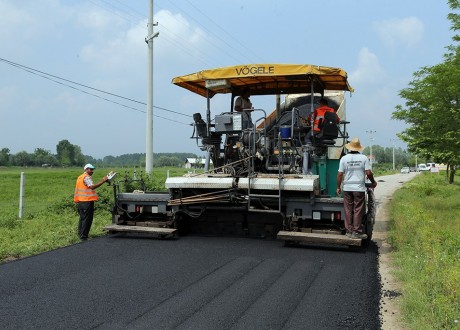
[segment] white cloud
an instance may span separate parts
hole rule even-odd
[[[146,63],[147,47],[145,40],[147,36],[147,20],[145,19],[132,26],[121,26],[111,30],[106,28],[110,22],[100,13],[92,16],[91,20],[87,22],[86,27],[93,29],[92,33],[95,37],[83,47],[80,53],[81,59],[99,69],[115,72],[129,68],[135,69],[141,63]],[[161,63],[161,67],[176,67],[178,62],[183,63],[185,59],[198,56],[204,49],[203,30],[192,26],[181,14],[173,14],[165,9],[156,13],[155,20],[160,24],[153,29],[161,33],[154,40],[154,55],[156,63]]]
[[[389,48],[393,50],[397,47],[412,48],[422,41],[424,32],[424,25],[422,21],[415,17],[406,17],[408,18],[396,19],[398,18],[373,23],[374,27],[378,33],[380,38]]]
[[[18,29],[22,26],[26,27],[31,26],[31,24],[34,20],[28,12],[21,10],[15,5],[11,5],[7,2],[3,1],[4,2],[0,2],[0,11],[2,14],[2,18],[0,21],[0,37],[8,37],[12,30]]]
[[[64,24],[68,23],[74,13],[74,8],[62,5],[58,0],[43,0],[41,1],[16,1],[12,5],[13,1],[0,1],[0,13],[2,13],[2,18],[0,21],[0,41],[6,40],[10,43],[22,43],[26,42],[31,43],[35,42],[40,43],[45,38],[49,39],[63,34],[62,29],[56,27],[60,27]]]
[[[111,28],[113,24],[117,21],[119,21],[118,17],[109,14],[107,11],[103,11],[96,8],[90,8],[88,9],[82,8],[82,11],[79,11],[77,15],[77,22],[80,26],[90,30],[100,31],[99,30],[105,31]]]
[[[358,58],[358,67],[350,75],[350,79],[354,84],[371,83],[375,83],[380,81],[385,75],[385,71],[381,66],[378,57],[373,53],[366,47],[365,47],[360,50]]]
[[[164,60],[173,59],[182,59],[193,57],[198,57],[202,54],[206,54],[207,52],[205,48],[205,34],[203,30],[193,25],[180,14],[174,14],[167,10],[162,10],[155,17],[159,24],[156,30],[160,32],[159,38],[155,39],[155,53],[161,56],[165,56]]]
[[[145,34],[145,21],[125,31],[120,31],[116,36],[102,40],[97,39],[83,47],[80,54],[82,60],[94,64],[100,69],[116,69],[122,66],[125,68],[131,64],[137,65],[140,56],[145,57],[145,43],[142,38]]]

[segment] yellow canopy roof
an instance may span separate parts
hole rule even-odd
[[[250,64],[211,69],[183,76],[173,78],[172,83],[187,89],[195,93],[206,97],[208,89],[210,98],[218,93],[237,93],[245,88],[249,88],[252,95],[268,95],[279,94],[310,93],[313,82],[314,92],[322,92],[325,90],[340,90],[353,92],[355,90],[348,84],[347,77],[347,73],[340,68],[336,68],[303,64]]]

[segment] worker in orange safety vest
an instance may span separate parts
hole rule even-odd
[[[313,130],[315,134],[319,133],[321,130],[320,125],[324,120],[325,114],[326,112],[330,112],[334,113],[337,119],[337,123],[339,123],[340,119],[334,110],[334,109],[329,107],[328,104],[327,100],[323,98],[321,98],[319,107],[315,109],[314,113],[314,117]],[[311,114],[308,118],[308,120],[311,120]]]
[[[93,183],[92,176],[95,167],[89,163],[84,166],[84,173],[77,177],[74,195],[74,200],[77,204],[77,208],[79,216],[78,235],[82,241],[87,240],[90,229],[93,221],[94,211],[94,202],[99,199],[95,189],[99,187],[104,183],[108,181],[108,176],[103,177],[101,181],[95,184]]]

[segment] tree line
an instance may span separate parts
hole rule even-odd
[[[80,146],[72,144],[67,140],[60,140],[56,146],[56,152],[54,155],[51,151],[40,148],[36,148],[32,154],[25,151],[21,151],[15,154],[11,154],[10,149],[5,147],[0,149],[0,166],[39,167],[63,167],[84,166],[85,163],[91,163],[96,166],[101,167],[109,166],[124,167],[144,167],[146,160],[145,153],[126,154],[118,156],[106,156],[101,159],[97,159],[91,156],[83,155]],[[153,167],[162,167],[166,166],[173,167],[181,167],[184,165],[186,158],[199,158],[195,153],[158,153],[153,155]]]
[[[445,163],[448,167],[449,183],[453,183],[456,168],[460,162],[460,47],[458,43],[460,39],[460,14],[456,13],[460,8],[460,0],[448,0],[449,5],[453,12],[448,14],[448,18],[451,22],[451,29],[454,33],[453,40],[454,44],[446,47],[447,51],[444,55],[444,62],[435,65],[422,67],[413,74],[413,78],[408,87],[401,90],[399,94],[405,101],[405,105],[398,105],[393,113],[393,118],[403,121],[409,125],[407,129],[397,135],[400,139],[406,142],[410,151],[439,163]]]
[[[416,159],[416,155],[413,154],[402,148],[384,147],[377,145],[372,145],[372,153],[373,163],[380,164],[391,169],[394,161],[396,170],[402,168],[400,167],[406,166],[415,167],[417,162],[420,163],[424,161],[423,159]],[[363,151],[363,154],[370,156],[370,147],[366,147]]]
[[[91,163],[98,167],[145,167],[146,158],[144,153],[125,154],[118,156],[106,156],[101,159],[97,159],[91,156],[83,155],[80,147],[71,143],[67,140],[61,140],[57,145],[55,154],[48,150],[41,148],[36,148],[33,153],[29,153],[22,151],[12,155],[7,147],[0,149],[0,166],[39,167],[67,167],[82,166],[86,163]],[[153,167],[183,167],[187,158],[200,158],[196,154],[190,153],[156,153],[153,158]],[[373,145],[373,158],[375,163],[380,164],[387,164],[387,167],[391,168],[393,161],[393,148]],[[415,166],[416,161],[414,155],[401,148],[394,148],[394,159],[395,167],[399,168],[403,166]],[[370,156],[369,147],[365,147],[363,153]]]

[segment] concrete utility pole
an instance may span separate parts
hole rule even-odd
[[[151,174],[153,170],[153,38],[157,37],[160,34],[158,32],[154,34],[153,29],[154,24],[153,21],[153,0],[150,0],[149,16],[148,25],[148,36],[144,39],[148,45],[148,66],[147,99],[147,106],[146,129],[146,173]]]
[[[372,169],[373,161],[373,155],[372,146],[374,138],[373,139],[373,134],[377,132],[374,130],[370,130],[365,132],[370,136],[369,138],[371,143],[370,144],[370,163]]]
[[[397,139],[391,139],[392,143],[392,158],[393,164],[392,162],[393,168],[394,171],[395,169],[395,141],[397,141]]]
[[[20,190],[19,209],[19,219],[22,219],[24,212],[24,204],[25,186],[25,176],[24,172],[21,172],[20,179]]]

